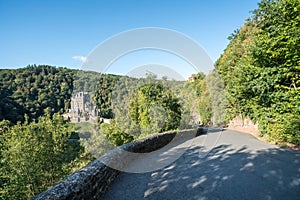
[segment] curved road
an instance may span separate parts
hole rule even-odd
[[[258,140],[250,134],[229,130],[220,131],[215,129],[210,129],[207,134],[194,138],[191,144],[180,158],[166,167],[152,172],[142,173],[121,173],[114,183],[108,190],[102,199],[120,199],[124,200],[151,199],[168,199],[172,200],[179,199],[240,199],[300,199],[300,152],[287,149],[281,149],[276,146]],[[138,165],[142,165],[148,162],[157,160],[157,155],[154,156],[150,154],[142,157],[138,159],[128,167],[133,168]]]

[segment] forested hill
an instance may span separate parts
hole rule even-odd
[[[84,92],[92,91],[96,91],[96,86],[98,85],[100,78],[110,81],[116,79],[115,75],[100,75],[100,73],[94,72],[77,70],[66,68],[44,65],[32,65],[24,68],[14,69],[0,69],[0,121],[4,119],[8,120],[14,123],[18,121],[24,121],[24,114],[28,115],[30,121],[39,117],[47,113],[51,115],[58,112],[63,113],[70,107],[70,100],[73,92],[86,91]]]
[[[30,119],[36,119],[47,111],[51,114],[64,110],[69,107],[73,86],[74,75],[77,71],[64,68],[58,68],[51,66],[44,66],[46,65],[36,66],[35,65],[17,69],[0,69],[0,120],[6,119],[14,123],[18,121],[23,121],[24,114],[28,115]]]
[[[72,93],[83,91],[86,92],[90,92],[92,102],[96,104],[104,117],[112,118],[113,114],[111,110],[111,96],[115,86],[121,76],[109,74],[101,74],[97,72],[71,69],[46,65],[30,65],[26,67],[17,69],[0,69],[0,120],[9,120],[14,124],[19,121],[24,122],[24,116],[27,115],[30,121],[35,120],[47,113],[51,116],[55,113],[64,113],[70,106],[71,97]]]

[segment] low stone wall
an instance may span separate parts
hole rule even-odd
[[[241,117],[236,117],[229,122],[228,127],[230,129],[238,130],[250,133],[256,135],[258,135],[258,125],[259,124],[255,123],[247,117],[244,119],[239,118]]]
[[[163,147],[176,138],[176,140],[187,137],[194,137],[202,134],[204,129],[200,128],[196,130],[179,131],[179,133],[171,132],[156,135],[137,141],[126,144],[114,149],[98,159],[92,162],[88,165],[69,176],[48,190],[34,197],[33,200],[52,199],[67,200],[100,199],[114,179],[119,175],[120,171],[109,167],[112,166],[118,165],[118,169],[124,168],[135,158],[127,157],[123,150],[136,153],[145,153],[153,151]],[[108,165],[103,163],[110,163],[111,161],[114,165]]]

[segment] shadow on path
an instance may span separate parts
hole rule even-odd
[[[139,174],[129,173],[122,173],[116,180],[103,199],[179,199],[299,199],[300,195],[300,152],[277,148],[272,146],[269,148],[254,150],[250,147],[246,145],[236,147],[230,144],[218,144],[205,156],[202,155],[202,146],[194,146],[189,149],[175,162],[163,169],[152,172]]]

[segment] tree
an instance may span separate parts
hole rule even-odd
[[[127,133],[120,129],[120,127],[116,124],[115,120],[111,120],[109,125],[105,123],[101,124],[100,128],[102,132],[114,145],[119,146],[123,144],[129,143],[129,142],[133,141],[134,137],[131,135]]]
[[[210,94],[206,83],[204,80],[202,85],[201,83],[201,92],[199,98],[199,107],[200,123],[204,125],[209,125],[211,121],[212,114],[210,98]]]
[[[224,85],[223,81],[220,74],[215,70],[214,70],[207,75],[205,79],[205,83],[207,86],[207,88],[205,92],[209,94],[204,94],[202,95],[202,99],[207,101],[208,98],[210,105],[207,105],[207,108],[210,109],[211,115],[210,113],[211,120],[213,125],[218,126],[224,126],[226,123],[226,97]]]
[[[1,198],[6,199],[27,199],[43,191],[52,186],[58,181],[71,173],[69,163],[78,157],[83,150],[77,140],[69,139],[73,130],[72,126],[69,123],[65,122],[59,114],[54,114],[52,119],[49,115],[39,118],[38,122],[28,122],[28,118],[26,115],[24,124],[18,123],[12,127],[8,127],[6,122],[2,122],[0,127],[1,133],[0,139],[3,145],[1,151],[1,178]]]
[[[114,117],[114,113],[112,111],[112,93],[120,77],[115,75],[103,74],[102,74],[99,80],[96,90],[95,96],[95,100],[96,104],[98,107],[102,116],[106,118],[112,118]]]
[[[69,107],[65,105],[69,104],[73,86],[73,79],[75,71],[64,68],[60,68],[44,65],[37,66],[33,65],[34,66],[27,66],[26,68],[11,70],[4,69],[0,70],[0,97],[2,101],[0,103],[0,120],[6,119],[14,123],[20,121],[24,121],[23,115],[26,114],[29,116],[29,121],[34,120],[43,115],[46,108],[50,110],[52,115],[57,112],[64,111]]]
[[[158,123],[160,124],[158,132],[177,129],[179,127],[181,118],[181,106],[178,99],[169,89],[158,83],[150,83],[142,86],[138,88],[134,95],[131,97],[129,105],[129,112],[132,119],[135,123],[144,128],[151,127],[155,124],[154,127],[157,127]]]
[[[300,144],[299,136],[300,130],[293,130],[285,126],[299,127],[300,103],[300,51],[300,31],[299,27],[300,21],[300,2],[297,0],[280,0],[276,1],[264,0],[259,4],[259,8],[254,11],[254,18],[252,22],[256,24],[257,30],[255,36],[254,44],[251,50],[253,58],[253,65],[263,72],[257,77],[258,84],[264,86],[255,88],[256,93],[261,94],[256,98],[256,102],[262,104],[261,110],[269,113],[267,117],[259,117],[260,123],[268,123],[268,126],[263,130],[271,139],[276,131],[276,141],[279,137],[281,142],[290,142]],[[287,119],[293,123],[286,123]]]
[[[289,142],[300,145],[299,135],[300,131],[294,127],[299,127],[300,103],[300,66],[300,59],[299,55],[300,43],[300,2],[297,0],[262,0],[257,9],[253,11],[253,17],[244,24],[240,31],[235,33],[235,37],[232,37],[230,43],[222,55],[218,60],[216,69],[221,74],[225,84],[227,101],[227,108],[228,118],[230,119],[238,115],[242,118],[246,116],[259,123],[260,135],[265,135],[271,140],[279,142]]]

